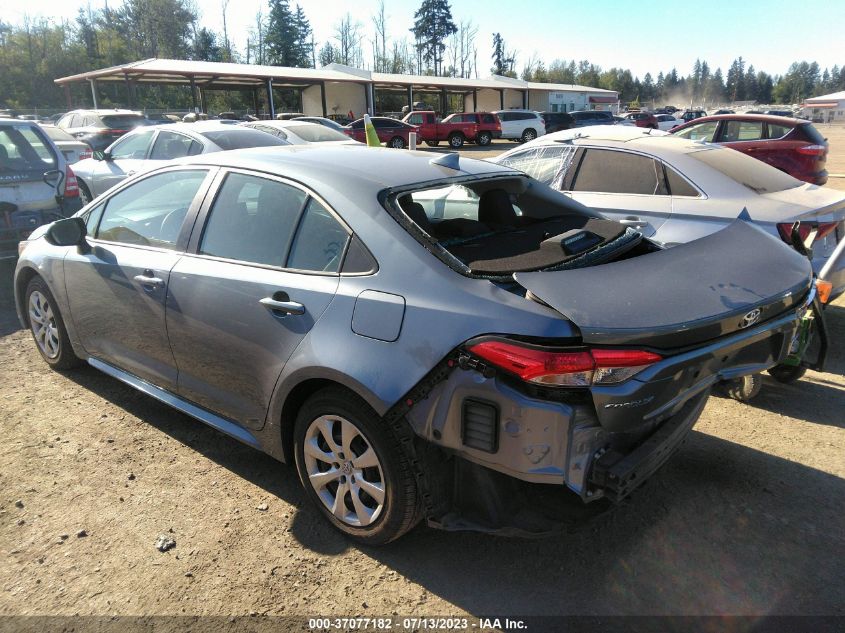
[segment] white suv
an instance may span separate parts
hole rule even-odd
[[[541,116],[538,112],[527,110],[515,109],[513,110],[502,110],[494,112],[501,124],[502,133],[500,138],[529,142],[540,136],[545,135],[545,124]]]

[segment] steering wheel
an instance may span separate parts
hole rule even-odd
[[[188,207],[182,207],[167,214],[162,221],[160,228],[161,240],[174,243],[178,237],[178,231],[188,211]],[[170,232],[176,230],[172,240],[169,239],[170,235]]]

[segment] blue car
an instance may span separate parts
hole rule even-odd
[[[63,371],[85,363],[283,462],[293,463],[314,506],[332,525],[360,543],[381,544],[397,538],[423,519],[435,527],[519,533],[547,532],[597,512],[630,494],[672,455],[699,417],[714,383],[765,370],[786,358],[805,313],[818,307],[810,263],[779,240],[742,220],[702,239],[665,250],[633,228],[605,218],[524,174],[504,166],[448,155],[336,145],[245,149],[183,158],[129,178],[84,207],[79,214],[36,230],[22,246],[14,283],[19,316],[48,365]]]

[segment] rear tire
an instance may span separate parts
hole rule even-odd
[[[773,378],[779,382],[786,384],[794,383],[802,378],[806,373],[806,368],[800,366],[778,365],[769,369],[768,372]]]
[[[37,275],[27,285],[24,304],[31,333],[41,356],[50,367],[56,370],[67,370],[80,365],[82,361],[76,356],[70,343],[66,328],[56,303],[55,299],[45,281]]]
[[[465,140],[463,135],[459,133],[452,133],[448,138],[448,142],[450,146],[455,149],[461,148],[464,144],[464,140]]]
[[[431,147],[437,147],[439,144],[439,140],[429,140],[424,142]]]
[[[492,135],[488,132],[481,131],[483,132],[478,133],[476,141],[479,146],[485,146],[490,145],[492,139]]]
[[[307,495],[323,515],[336,529],[362,544],[379,545],[395,540],[412,528],[420,519],[418,494],[413,470],[399,441],[390,429],[380,423],[378,415],[360,398],[343,389],[329,388],[313,394],[298,412],[294,430],[294,453],[299,476]]]
[[[530,142],[537,138],[537,132],[533,128],[529,128],[524,130],[520,138],[520,140],[524,143]]]
[[[404,138],[397,136],[390,139],[389,146],[396,149],[404,149],[405,145]]]

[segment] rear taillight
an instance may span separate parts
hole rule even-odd
[[[823,223],[817,224],[806,222],[800,222],[798,229],[799,236],[802,242],[805,242],[813,229],[817,229],[814,240],[820,239],[835,231],[838,223]],[[792,243],[792,231],[793,223],[780,223],[776,226],[783,241],[791,245]]]
[[[796,148],[796,151],[800,154],[810,156],[822,156],[826,155],[827,151],[827,147],[824,145],[815,144],[813,145],[804,146]]]
[[[528,382],[552,386],[584,387],[596,384],[613,384],[622,382],[662,359],[660,355],[642,350],[608,349],[550,350],[538,347],[529,347],[503,340],[488,340],[469,346],[468,351],[501,369],[513,374]]]
[[[64,194],[63,194],[65,198],[79,197],[79,188],[77,179],[69,164],[66,168]]]

